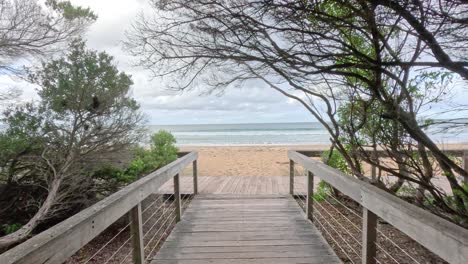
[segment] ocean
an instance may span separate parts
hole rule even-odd
[[[303,122],[299,123],[261,123],[239,124],[212,124],[190,125],[150,125],[148,129],[150,133],[154,133],[160,130],[166,130],[171,132],[177,138],[177,145],[182,146],[222,146],[263,145],[325,145],[330,144],[328,133],[320,123],[316,122]],[[468,142],[468,128],[460,128],[455,131],[446,131],[440,134],[436,128],[427,133],[438,143],[444,144],[449,143],[457,143]]]

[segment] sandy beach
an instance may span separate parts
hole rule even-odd
[[[330,147],[326,145],[305,145],[301,146],[293,145],[291,146],[186,146],[180,147],[180,151],[186,151],[195,150],[199,152],[199,159],[198,163],[199,175],[204,176],[285,176],[289,175],[289,170],[287,154],[287,150],[293,149],[308,150],[325,150]],[[447,144],[442,146],[443,149],[468,149],[468,142],[461,144]]]

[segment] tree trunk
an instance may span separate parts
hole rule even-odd
[[[47,215],[54,204],[61,184],[61,179],[62,178],[58,177],[53,180],[49,189],[49,192],[43,204],[32,218],[26,224],[16,231],[10,234],[0,238],[0,251],[4,251],[14,245],[23,241],[28,238],[31,233],[34,229]]]

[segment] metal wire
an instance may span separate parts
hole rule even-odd
[[[328,196],[332,198],[346,209],[352,213],[360,219],[362,219],[362,216],[357,213],[352,209],[345,205],[337,199],[332,195],[330,195]]]
[[[90,261],[95,257],[108,245],[117,237],[128,227],[130,226],[131,222],[130,222],[123,228],[113,237],[107,242],[96,252],[89,258],[82,264],[84,264],[88,263]]]
[[[400,247],[393,241],[384,234],[384,233],[377,229],[377,232],[380,234],[390,242],[401,251],[412,260],[417,263],[420,264],[417,260],[412,257],[409,253]],[[326,199],[324,199],[324,200],[345,218],[346,218],[348,222],[352,224],[357,230],[360,230],[354,222],[347,217],[339,210],[334,206]],[[362,217],[355,212],[353,210],[342,203],[334,197],[332,196],[328,196],[331,197],[337,202],[360,219],[362,219]],[[394,261],[397,263],[399,263],[393,256],[376,242],[376,244],[381,251],[388,256]]]
[[[163,195],[159,195],[161,196],[157,196],[159,197],[156,199],[142,211],[142,215],[143,214],[149,209],[158,201],[163,197]]]
[[[399,246],[393,241],[382,232],[381,231],[377,229],[377,232],[381,235],[393,245],[401,251],[412,260],[416,263],[420,264],[422,264],[418,261],[413,257],[406,251]]]
[[[165,206],[166,202],[174,195],[172,194],[160,205],[162,206],[160,206],[148,217],[147,218],[145,222],[144,221],[143,226],[158,212],[161,208]]]
[[[150,257],[152,253],[157,246],[161,240],[163,236],[161,236],[158,240],[154,247],[151,249],[148,255],[145,259],[146,260],[148,260]],[[165,224],[169,218],[167,218],[163,225],[161,227],[155,234],[145,247],[145,249],[150,245],[152,241],[155,237],[155,236],[161,229]],[[175,214],[171,221],[169,225],[165,229],[163,234],[167,232],[168,228],[171,227],[172,223],[176,218]],[[169,217],[175,212],[175,208],[169,215]]]
[[[385,250],[377,243],[375,243],[377,247],[380,250],[387,255],[395,262],[399,264],[400,262],[397,261],[390,253]]]
[[[167,211],[171,209],[168,209],[167,208],[169,208],[173,206],[174,203],[175,205],[175,200],[173,200],[169,205],[165,206],[166,208],[164,209],[167,209],[167,210],[163,210],[163,212],[160,217],[156,220],[150,228],[150,229],[146,231],[143,237],[143,239],[146,238],[146,237],[150,232],[159,222],[165,215]]]
[[[347,234],[353,238],[356,243],[361,244],[361,241],[360,241],[354,237],[354,235],[349,232],[336,218],[332,215],[318,202],[314,203],[314,205],[320,206],[320,208],[332,218]],[[334,206],[330,204],[332,207]]]
[[[321,226],[323,230],[327,233],[331,240],[333,240],[334,244],[340,248],[341,250],[346,256],[349,260],[350,262],[354,264],[354,262],[350,256],[348,254],[340,245],[330,233],[324,226],[320,221],[320,220],[316,219],[318,220],[314,222],[318,223]]]
[[[122,260],[122,261],[119,262],[119,264],[124,263],[132,253],[132,252],[131,250],[128,254],[127,252],[127,256],[126,254],[125,256]],[[187,201],[182,205],[184,206],[189,202]],[[151,239],[149,242],[148,240],[148,246],[150,242],[151,244]],[[155,233],[155,234],[159,233],[159,230]],[[169,226],[172,225],[172,220],[170,224]],[[173,195],[172,193],[171,197]],[[170,203],[173,204],[173,203],[174,202]],[[165,224],[161,225],[164,226],[164,225]],[[166,201],[168,200],[167,198]],[[188,200],[190,199],[185,199]],[[150,254],[152,253],[151,251]],[[172,216],[172,213],[171,214]]]
[[[347,252],[342,246],[341,248],[341,244],[337,242],[333,236],[324,225],[323,225],[318,217],[313,218],[315,219],[314,223],[318,223],[321,227],[328,235],[330,238],[334,243],[346,256],[350,261],[354,264],[354,262]],[[323,220],[325,222],[339,235],[342,240],[346,243],[346,242],[333,227],[318,211],[319,210],[314,210],[314,214],[316,217],[318,213]],[[303,201],[304,195],[300,195],[298,200],[300,201],[302,210],[305,210],[305,202]],[[359,256],[360,255],[356,253],[352,247],[351,248],[355,254]],[[348,243],[347,245],[349,247],[350,247]]]
[[[398,245],[381,231],[377,229],[377,232],[381,235],[393,245],[397,248],[413,261],[416,263],[420,264],[420,262],[418,261],[406,251]],[[327,203],[337,212],[345,218],[354,228],[360,232],[362,232],[360,228],[349,218],[344,214],[335,206],[327,199],[325,197],[321,196],[324,200]],[[362,219],[362,216],[358,214],[352,209],[347,206],[333,196],[331,195],[328,197],[330,197],[344,208],[360,219]],[[377,247],[386,255],[390,257],[391,259],[397,263],[399,263],[392,255],[376,242]],[[330,215],[320,204],[315,198],[316,203],[313,203],[318,205],[329,215]],[[340,224],[341,227],[346,230],[349,235],[352,236],[355,240],[357,239],[353,236]],[[302,206],[303,205],[304,207],[304,204],[301,199]],[[335,222],[338,222],[335,220],[334,218]]]
[[[109,262],[124,246],[133,238],[133,235],[129,235],[131,236],[125,241],[124,242],[112,255],[108,258],[104,264],[110,263]]]
[[[320,210],[316,210],[316,211],[324,221],[324,222],[328,224],[331,228],[343,241],[353,252],[355,254],[359,257],[361,257],[361,254],[357,252],[356,251],[346,240],[333,226],[334,225],[331,225],[329,221],[327,221],[325,217],[318,211]],[[359,240],[358,243],[360,244]]]
[[[161,216],[151,227],[145,234],[144,239],[156,225],[161,221],[164,216],[168,216],[167,217],[160,227],[153,235],[145,248],[146,249],[165,225],[170,218],[171,220],[167,226],[164,231],[165,233],[171,228],[173,223],[176,218],[174,214],[176,209],[169,209],[174,205],[175,201],[174,201],[169,204],[166,202],[175,195],[172,194],[166,198],[158,208],[153,211],[143,224],[143,226],[147,224],[162,208],[163,212]],[[131,222],[126,225],[116,234],[110,239],[91,256],[83,263],[85,264],[89,263],[93,259],[99,254],[121,234],[130,226]],[[130,237],[122,243],[104,263],[106,264],[114,258],[124,247],[133,237],[131,234]],[[153,201],[142,211],[142,215],[152,208],[155,204],[163,199],[163,194]],[[182,198],[182,212],[187,207],[192,197],[184,199]],[[148,257],[152,254],[154,250],[160,243],[163,236],[161,236],[158,240],[155,246],[152,248]],[[131,249],[119,263],[124,263],[132,253]],[[171,212],[168,214],[166,213]]]
[[[131,222],[126,225],[115,235],[110,239],[100,248],[90,257],[82,264],[86,264],[88,263],[93,259],[100,253],[113,241],[124,231],[130,226]],[[161,196],[160,196],[149,205],[142,211],[142,215],[158,201],[163,197]]]
[[[158,229],[152,236],[148,241],[147,245],[145,246],[145,250],[146,249],[156,236],[161,230],[167,222],[167,221],[171,215],[175,212],[175,208],[173,208],[165,211],[162,216],[167,216],[163,222],[159,227]],[[168,215],[167,212],[170,212]],[[145,235],[146,236],[148,233]]]
[[[332,204],[328,201],[329,200],[324,199],[328,204],[345,218],[354,228],[360,232],[362,232],[361,228],[360,228],[350,219],[339,210]]]
[[[148,256],[144,259],[146,260],[150,259],[151,255],[156,248],[159,244],[161,241],[163,237],[162,235],[158,240],[154,246],[150,251],[148,254]],[[164,228],[164,232],[163,234],[167,233],[167,231],[168,231],[171,226],[172,228],[172,223],[175,221],[176,217],[177,216],[174,216],[169,224],[166,228],[165,230]],[[175,213],[175,210],[174,211]],[[148,244],[149,246],[149,243]]]
[[[406,251],[400,247],[393,241],[382,232],[381,231],[377,229],[377,232],[390,242],[407,256],[412,260],[417,263],[420,264],[420,262],[419,262]],[[362,219],[362,217],[353,210],[347,206],[342,203],[332,195],[328,196],[332,198],[350,212],[352,213],[360,219]],[[332,205],[327,199],[324,199],[327,203],[331,205],[334,209],[345,217],[356,229],[361,230],[353,222],[342,213],[333,206]],[[382,251],[387,255],[391,257],[395,262],[400,263],[394,259],[390,254],[381,247],[379,246]]]

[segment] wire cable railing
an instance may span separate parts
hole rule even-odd
[[[293,171],[289,176],[299,175],[307,178],[306,185],[294,179],[290,179],[292,189],[296,184],[299,189],[307,190],[306,194],[301,193],[295,194],[294,189],[289,192],[295,196],[297,202],[304,211],[307,217],[313,221],[324,237],[335,250],[337,254],[344,262],[355,263],[363,262],[363,259],[367,254],[368,258],[365,263],[426,263],[433,261],[444,264],[444,261],[430,252],[411,238],[385,220],[375,216],[374,239],[364,239],[372,226],[367,226],[364,232],[365,221],[369,220],[363,210],[367,210],[367,214],[373,214],[356,200],[361,197],[361,188],[353,182],[347,187],[344,180],[333,181],[336,185],[330,185],[328,191],[320,190],[314,191],[318,188],[312,188],[307,185],[315,182],[312,177],[317,176],[324,180],[318,175],[314,175],[312,170],[307,170],[308,166],[313,167],[323,173],[332,173],[330,169],[322,167],[327,165],[316,165],[316,161],[308,163],[304,168],[301,162],[306,158],[298,157],[296,163],[301,166],[297,167],[291,158],[290,167]],[[369,255],[367,251],[372,250],[372,244],[376,253]],[[345,193],[341,192],[341,188],[350,188]],[[337,187],[339,192],[335,192],[330,187]],[[309,194],[311,202],[306,201]],[[325,179],[331,179],[329,174]]]
[[[142,263],[156,253],[158,248],[167,237],[175,224],[181,220],[183,211],[198,190],[197,169],[198,152],[185,152],[176,160],[167,165],[132,183],[113,194],[51,228],[35,236],[21,244],[0,255],[0,263],[4,264],[21,263],[97,263],[101,264],[128,263]],[[188,165],[192,165],[193,171],[193,193],[182,194],[180,174]],[[170,180],[174,181],[174,191],[170,193],[159,193],[159,189]],[[166,188],[162,191],[167,192]]]
[[[154,199],[151,201],[144,200],[141,204],[147,204],[142,212],[143,241],[145,261],[147,261],[154,257],[160,247],[177,223],[176,204],[175,194],[154,194],[146,199]],[[132,222],[128,222],[114,235],[109,239],[97,250],[83,262],[77,261],[77,263],[102,263],[106,264],[115,263],[131,263],[133,251],[132,242],[133,236],[131,232],[127,232],[123,235],[124,231],[129,231]],[[188,206],[193,197],[193,194],[183,194],[181,197],[181,207],[182,213]],[[119,236],[124,236],[123,239],[118,240]]]
[[[142,212],[142,230],[144,250],[145,262],[153,258],[162,244],[175,226],[177,222],[177,205],[176,192],[169,194],[153,194],[141,203],[148,204]],[[133,236],[131,232],[127,232],[125,239],[122,241],[115,241],[124,231],[128,231],[133,222],[129,222],[123,227],[91,256],[84,263],[102,263],[106,264],[113,263],[131,263],[133,251],[131,243]],[[193,194],[179,194],[181,197],[181,208],[182,214],[188,206],[193,197]],[[102,253],[109,255],[107,258],[96,258]],[[152,199],[152,201],[145,201]]]

